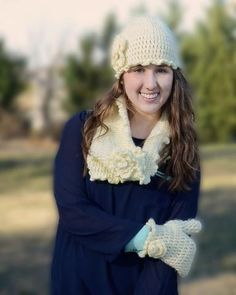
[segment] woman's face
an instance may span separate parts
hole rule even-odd
[[[136,111],[144,115],[152,115],[159,116],[159,111],[164,104],[167,100],[171,92],[173,80],[173,71],[170,67],[163,65],[158,66],[153,64],[146,66],[142,66],[140,65],[132,67],[129,71],[124,73],[123,78],[124,88],[128,98],[131,102]]]

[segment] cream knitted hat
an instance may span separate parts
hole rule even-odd
[[[181,68],[181,62],[177,45],[175,38],[173,34],[165,23],[156,17],[140,16],[137,17],[125,27],[121,33],[115,36],[111,49],[111,65],[115,72],[115,77],[118,79],[123,72],[128,70],[131,66],[134,66],[140,64],[144,66],[150,64],[154,64],[158,65],[163,64],[170,66],[174,69]]]

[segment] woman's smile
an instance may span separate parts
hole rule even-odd
[[[160,97],[160,90],[159,92],[149,93],[139,92],[139,93],[145,102],[146,102],[150,103],[159,101]]]

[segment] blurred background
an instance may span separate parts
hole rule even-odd
[[[109,64],[109,44],[115,33],[134,15],[146,13],[163,17],[175,32],[179,41],[184,63],[184,69],[193,89],[202,164],[202,173],[201,196],[199,207],[199,218],[203,221],[204,231],[198,236],[198,250],[191,274],[188,278],[180,281],[180,293],[184,295],[206,294],[223,295],[236,294],[236,237],[235,233],[236,221],[236,164],[236,0],[221,1],[217,0],[141,1],[108,0],[94,1],[63,0],[59,1],[0,0],[0,249],[0,294],[48,294],[50,264],[57,219],[57,215],[52,192],[52,167],[61,131],[65,121],[76,112],[91,107],[94,101],[108,89],[114,80]]]

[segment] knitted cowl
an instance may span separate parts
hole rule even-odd
[[[158,161],[160,158],[160,152],[166,144],[170,143],[170,127],[165,113],[163,113],[161,117],[153,128],[150,134],[146,139],[142,148],[135,145],[132,138],[125,98],[122,96],[116,99],[116,110],[103,121],[109,129],[105,135],[99,136],[105,132],[101,127],[98,127],[93,138],[87,157],[87,164],[91,182],[92,181],[97,180],[106,180],[110,183],[116,184],[125,182],[126,181],[139,181],[139,184],[148,184],[151,180],[150,178],[155,174],[158,168]]]

